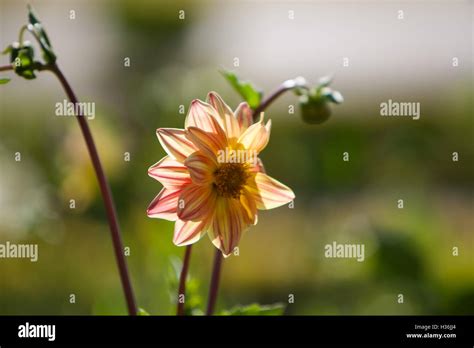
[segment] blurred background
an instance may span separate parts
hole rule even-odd
[[[290,293],[296,300],[285,309],[287,314],[321,315],[400,314],[472,314],[474,308],[473,177],[473,1],[380,2],[376,1],[161,1],[127,0],[111,1],[45,0],[31,2],[47,30],[61,66],[82,101],[95,102],[96,119],[89,121],[115,198],[125,246],[130,246],[129,267],[139,306],[154,314],[175,314],[176,272],[185,249],[172,245],[172,222],[146,218],[146,207],[162,187],[147,175],[147,169],[165,155],[155,136],[156,127],[183,127],[184,116],[178,108],[214,89],[235,109],[241,99],[218,72],[221,68],[233,69],[241,78],[251,80],[267,94],[284,80],[301,75],[314,84],[320,76],[334,74],[333,87],[345,96],[344,104],[334,107],[331,119],[319,127],[302,123],[299,110],[289,115],[288,105],[297,105],[297,98],[289,92],[268,109],[265,116],[273,120],[272,138],[261,156],[269,173],[292,188],[296,194],[295,209],[285,207],[260,213],[259,223],[242,238],[239,256],[231,256],[224,263],[218,308],[222,310],[239,304],[287,302]],[[19,259],[0,259],[0,314],[126,314],[125,305],[99,189],[75,118],[55,116],[55,105],[66,97],[52,74],[44,72],[31,82],[4,72],[1,77],[12,76],[10,84],[0,86],[0,243],[39,243],[39,259],[36,263]],[[205,306],[214,248],[206,237],[193,248],[191,293],[193,309]],[[27,22],[26,1],[0,0],[0,45],[2,49],[18,38],[18,29]],[[379,115],[380,103],[389,100],[421,103],[421,118],[416,121],[406,117],[383,118]],[[324,246],[333,242],[365,244],[365,260],[324,258]],[[22,162],[14,161],[15,152],[21,152]],[[76,294],[76,304],[69,303],[69,294]],[[350,154],[350,162],[343,162],[343,152]],[[70,198],[76,201],[76,209],[69,209]],[[459,152],[459,162],[452,161],[453,152]],[[404,199],[404,209],[398,209],[397,200]],[[404,304],[398,303],[398,294],[404,294]],[[124,161],[124,152],[130,152],[130,161]],[[8,64],[8,57],[3,55],[1,65]],[[453,256],[453,247],[459,248],[459,256]],[[123,66],[128,56],[131,67]],[[342,66],[346,56],[350,65]]]

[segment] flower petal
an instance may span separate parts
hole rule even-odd
[[[163,188],[157,196],[153,200],[148,207],[147,212],[148,217],[155,218],[159,218],[174,221],[178,219],[177,214],[178,199],[181,193],[181,189],[174,189]]]
[[[266,171],[263,163],[261,159],[257,157],[257,160],[253,162],[255,163],[249,163],[252,165],[249,167],[249,171],[254,172],[259,172],[266,173]]]
[[[235,115],[238,121],[240,128],[242,134],[253,122],[252,111],[247,102],[243,102],[241,103],[240,103],[235,111]]]
[[[200,150],[204,153],[211,158],[215,157],[219,150],[224,150],[227,145],[227,139],[224,132],[221,130],[222,133],[215,133],[207,132],[199,128],[193,127],[189,127],[187,130],[186,135],[191,142]]]
[[[149,168],[148,171],[149,176],[157,180],[164,186],[168,188],[179,187],[191,183],[191,177],[189,172],[187,168],[180,162],[166,155],[164,158]]]
[[[242,209],[246,223],[249,224],[255,225],[257,222],[257,208],[255,199],[253,197],[249,191],[245,190],[244,189],[240,197],[240,203],[243,209]]]
[[[194,183],[200,185],[204,184],[209,183],[213,180],[213,174],[217,167],[217,163],[215,159],[205,155],[202,151],[197,151],[191,155],[185,160],[184,164],[189,172],[191,178]]]
[[[185,120],[185,128],[192,127],[196,127],[201,129],[207,132],[217,133],[219,129],[222,130],[222,126],[221,119],[217,111],[209,104],[195,98],[191,103],[188,113]]]
[[[247,182],[246,188],[251,194],[257,205],[257,208],[261,210],[272,209],[281,206],[290,202],[295,198],[293,191],[285,185],[263,173],[259,172],[254,177]]]
[[[209,226],[209,236],[213,244],[222,251],[225,258],[232,253],[239,242],[242,234],[244,230],[247,226],[239,200],[219,197],[216,203],[215,212],[211,223]]]
[[[240,134],[240,128],[239,124],[232,111],[229,107],[216,92],[210,92],[207,97],[208,103],[214,107],[218,114],[221,119],[221,123],[226,134],[228,138],[238,138]]]
[[[194,221],[201,220],[212,215],[216,199],[216,194],[211,185],[200,185],[192,184],[183,189],[179,198],[177,212],[179,219],[186,221],[190,220]]]
[[[263,150],[269,141],[271,124],[270,120],[266,125],[263,124],[263,120],[253,124],[245,130],[245,132],[239,137],[238,142],[242,145],[249,151],[255,151],[259,153]]]
[[[185,134],[185,130],[181,129],[165,128],[161,128],[157,130],[157,135],[160,143],[170,157],[174,158],[181,162],[192,153],[196,151],[196,147],[194,145],[190,140],[186,138]]]
[[[196,221],[198,222],[190,221],[183,221],[178,219],[175,224],[173,240],[174,244],[178,246],[182,246],[192,244],[198,241],[206,232],[206,221]]]

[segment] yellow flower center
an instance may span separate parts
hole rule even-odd
[[[246,165],[242,163],[223,163],[214,173],[214,187],[216,188],[218,195],[225,197],[239,198],[242,189],[250,174],[247,171]]]

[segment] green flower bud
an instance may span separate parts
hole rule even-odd
[[[300,102],[301,113],[303,121],[309,124],[320,124],[328,120],[331,114],[331,110],[329,104],[325,98],[321,96],[317,97],[311,97],[307,95],[300,96],[299,104]]]
[[[332,90],[328,85],[332,82],[332,77],[325,77],[320,79],[318,85],[306,91],[301,95],[299,100],[303,121],[310,124],[320,124],[328,120],[331,115],[331,109],[329,104],[332,103],[339,104],[343,102],[343,96],[337,91]]]
[[[14,65],[14,70],[18,75],[23,77],[26,79],[32,79],[36,78],[34,71],[35,67],[34,60],[34,49],[28,41],[25,41],[21,47],[15,43],[11,46],[10,53],[11,53],[10,58],[11,63]]]

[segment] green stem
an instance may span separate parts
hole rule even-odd
[[[24,35],[25,31],[29,30],[28,29],[27,25],[23,25],[20,29],[19,34],[19,42],[20,46],[22,46],[24,41]],[[35,34],[35,39],[37,39],[38,41],[38,39]]]

